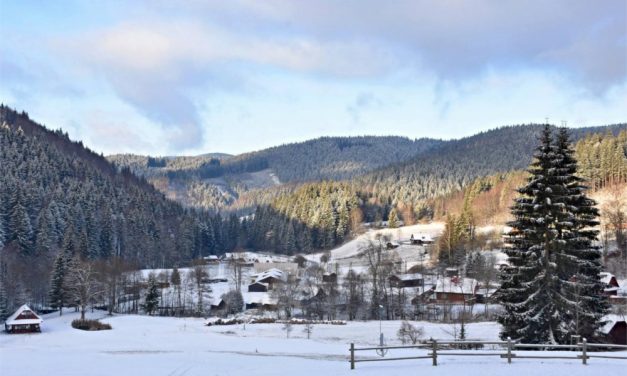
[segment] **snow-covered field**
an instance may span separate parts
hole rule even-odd
[[[307,340],[302,326],[294,325],[290,338],[286,338],[281,324],[256,324],[206,327],[202,319],[169,318],[125,315],[102,319],[113,326],[113,331],[89,332],[72,329],[69,324],[78,314],[72,313],[61,316],[46,315],[42,333],[26,335],[0,333],[0,372],[3,376],[24,375],[162,375],[166,376],[223,375],[405,375],[425,373],[436,375],[531,375],[539,374],[562,375],[622,375],[627,362],[623,360],[590,359],[588,367],[575,360],[545,360],[517,359],[510,365],[498,357],[477,357],[445,356],[439,357],[439,367],[432,367],[430,359],[386,362],[358,363],[356,370],[350,371],[348,361],[348,343],[355,342],[357,346],[377,344],[380,322],[354,322],[344,326],[316,325],[311,339]],[[475,323],[468,326],[468,337],[480,339],[496,339],[499,327],[492,323]],[[425,337],[449,338],[450,324],[414,323],[425,328]],[[391,344],[397,343],[395,333],[399,326],[397,322],[383,322],[383,331]],[[363,357],[375,357],[375,353],[362,353]],[[426,350],[414,350],[414,354],[426,353]],[[388,357],[396,355],[391,349]],[[95,312],[94,317],[105,317]]]

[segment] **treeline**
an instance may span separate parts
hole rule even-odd
[[[270,206],[258,206],[250,227],[248,243],[249,247],[254,250],[272,250],[290,255],[300,252],[308,253],[315,250],[331,248],[343,242],[348,235],[361,223],[362,217],[359,198],[349,184],[332,182],[304,184],[293,193],[283,195],[275,199]]]
[[[576,155],[579,162],[579,174],[586,179],[592,189],[598,189],[614,184],[627,182],[627,130],[624,130],[616,136],[610,133],[588,135],[577,143],[575,149]]]

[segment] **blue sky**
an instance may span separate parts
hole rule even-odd
[[[162,155],[214,152],[238,153],[328,135],[399,135],[411,137],[457,138],[502,125],[543,121],[547,117],[556,124],[566,120],[570,126],[589,126],[627,121],[627,2],[623,0],[591,1],[576,0],[528,1],[493,0],[387,1],[356,0],[334,1],[165,1],[68,0],[50,1],[0,1],[0,100],[52,128],[62,128],[94,150],[107,154],[123,152]]]

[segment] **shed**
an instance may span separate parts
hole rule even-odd
[[[41,332],[41,325],[43,321],[39,316],[26,305],[23,305],[5,321],[5,330],[9,333],[22,333]]]
[[[410,274],[396,274],[389,277],[390,284],[395,287],[405,288],[406,287],[419,287],[424,286],[424,276],[420,273],[412,273]]]
[[[467,278],[452,277],[450,278],[445,278],[439,279],[436,283],[435,293],[432,299],[438,302],[446,302],[450,303],[461,302],[473,302],[478,288],[478,283],[475,279]]]
[[[600,280],[604,285],[604,295],[613,296],[617,295],[619,287],[616,277],[612,274],[608,272],[602,272],[598,274]]]

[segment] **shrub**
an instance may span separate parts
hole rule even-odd
[[[397,333],[399,340],[404,344],[410,343],[415,345],[423,334],[423,329],[420,327],[416,327],[407,321],[403,321]]]
[[[86,319],[84,320],[78,319],[74,319],[71,324],[73,328],[82,330],[91,331],[108,330],[112,329],[111,325],[107,323],[103,323],[97,320],[90,320]]]

